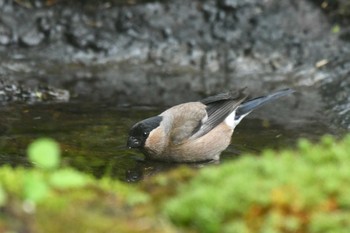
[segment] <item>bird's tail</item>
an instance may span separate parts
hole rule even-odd
[[[236,119],[238,119],[245,116],[255,109],[278,98],[292,93],[295,92],[293,89],[291,89],[287,88],[289,89],[284,89],[268,95],[259,97],[253,99],[247,100],[244,102],[237,108],[236,113]]]

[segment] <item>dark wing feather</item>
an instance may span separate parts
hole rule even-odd
[[[208,119],[202,123],[200,127],[197,127],[197,131],[193,133],[191,138],[194,139],[198,138],[204,135],[210,131],[225,120],[226,117],[231,113],[244,101],[246,97],[243,93],[243,90],[237,92],[230,92],[219,94],[215,96],[209,97],[201,101],[201,102],[207,106],[206,108]]]
[[[243,96],[243,91],[247,88],[245,88],[238,91],[233,91],[222,93],[212,96],[206,98],[201,100],[200,102],[208,106],[209,105],[216,102],[226,100],[233,100],[238,99]]]
[[[238,118],[242,116],[247,114],[255,109],[260,107],[274,100],[283,96],[288,95],[296,91],[292,90],[294,89],[287,88],[268,95],[259,97],[245,101],[240,105],[236,112],[236,118]]]

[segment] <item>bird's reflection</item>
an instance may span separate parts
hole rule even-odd
[[[187,163],[176,163],[162,162],[150,160],[142,159],[138,159],[137,158],[135,167],[134,167],[130,169],[126,170],[126,174],[125,179],[128,182],[137,182],[145,179],[159,173],[168,171],[175,168],[182,166],[187,166],[194,169],[200,168],[206,166],[218,164],[220,163],[220,161],[214,160],[205,161],[201,162]]]

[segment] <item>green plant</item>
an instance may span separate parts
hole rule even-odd
[[[41,151],[35,156],[35,167],[29,168],[4,166],[0,168],[0,206],[3,211],[0,215],[0,228],[6,231],[59,232],[84,232],[88,229],[94,232],[175,232],[174,226],[181,232],[205,232],[242,233],[269,232],[284,233],[291,232],[306,233],[347,232],[350,227],[350,160],[350,135],[337,143],[331,136],[324,136],[318,144],[313,144],[306,140],[300,140],[297,149],[278,151],[266,150],[260,155],[242,155],[239,159],[216,166],[207,167],[196,171],[184,167],[153,177],[139,185],[128,185],[108,177],[97,179],[68,167],[60,167],[60,154],[56,160],[57,165],[42,166],[41,159],[53,157],[49,155],[53,148],[45,149],[40,146],[47,147],[48,143],[37,143],[32,151]],[[173,226],[167,221],[167,217],[171,219]],[[23,227],[19,222],[26,223]]]
[[[329,136],[324,136],[319,144],[314,145],[305,140],[300,140],[298,150],[286,150],[278,152],[267,150],[260,156],[245,155],[238,160],[216,167],[202,169],[199,175],[188,184],[181,187],[179,194],[165,204],[165,212],[175,224],[202,232],[310,232],[314,233],[331,232],[343,232],[350,228],[350,135],[337,143]]]
[[[35,141],[29,145],[27,153],[30,160],[32,162],[40,169],[45,169],[41,172],[37,172],[37,170],[29,171],[25,179],[24,188],[24,194],[25,198],[36,203],[47,196],[47,195],[53,188],[60,189],[79,188],[85,186],[89,182],[90,178],[86,175],[70,168],[58,168],[60,164],[60,151],[59,144],[52,139],[46,138],[42,138]]]
[[[28,148],[28,158],[35,166],[31,168],[4,166],[0,167],[0,232],[86,232],[87,228],[90,232],[169,232],[170,227],[164,225],[158,226],[155,219],[147,217],[154,212],[152,206],[146,208],[142,207],[149,199],[148,195],[136,189],[119,181],[106,177],[98,179],[68,167],[60,167],[60,156],[58,143],[50,139],[40,139],[33,142]],[[151,228],[144,231],[143,221]]]
[[[60,162],[60,149],[58,143],[52,139],[48,138],[42,138],[36,140],[29,145],[27,152],[29,160],[37,166],[37,167],[45,169],[53,169],[58,167]]]
[[[1,184],[0,185],[0,207],[5,205],[7,196],[6,195],[6,194]]]

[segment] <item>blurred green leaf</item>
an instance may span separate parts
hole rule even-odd
[[[5,191],[0,183],[0,207],[5,205],[6,203],[7,196],[6,195]]]
[[[55,171],[51,174],[50,173],[49,182],[53,187],[61,189],[75,188],[79,188],[85,186],[88,182],[88,177],[78,171],[72,169],[66,168],[67,169],[62,169]]]
[[[58,167],[60,162],[60,149],[58,143],[52,139],[46,138],[36,139],[33,143],[30,144],[28,148],[27,153],[31,162],[35,163],[36,166],[46,169],[50,169]]]
[[[27,176],[25,177],[24,184],[24,197],[25,199],[33,202],[36,203],[40,201],[47,196],[48,192],[49,192],[49,188],[44,179],[43,175],[40,173],[32,172],[28,172]]]
[[[339,28],[341,27],[337,24],[333,26],[331,30],[332,32],[332,33],[336,34],[339,33],[341,28]]]

